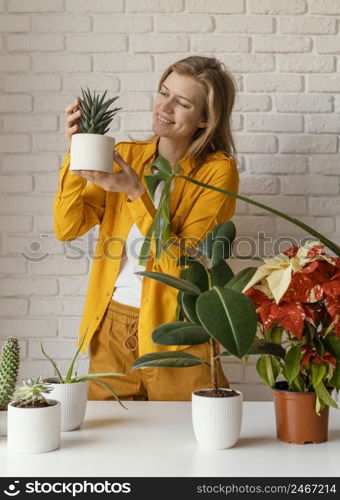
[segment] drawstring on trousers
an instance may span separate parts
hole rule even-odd
[[[138,331],[138,318],[139,320],[138,316],[132,323],[128,324],[127,325],[127,329],[128,327],[129,334],[124,341],[124,343],[126,347],[129,351],[133,351],[137,350],[138,346],[138,339],[137,335]]]

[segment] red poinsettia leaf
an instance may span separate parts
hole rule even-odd
[[[305,313],[305,317],[306,321],[307,321],[314,326],[316,326],[315,321],[315,314],[313,308],[306,304],[301,304],[303,308]]]
[[[272,316],[273,314],[273,319],[299,339],[301,340],[302,336],[305,317],[305,313],[302,305],[298,302],[292,302],[290,303],[283,303],[279,305],[272,304],[271,311]]]
[[[340,337],[340,299],[339,295],[335,300],[332,296],[327,296],[326,301],[326,307],[328,312],[332,319],[332,321],[334,332],[337,337]]]
[[[320,277],[315,275],[315,273],[307,274],[303,273],[300,271],[295,273],[294,274],[290,284],[286,292],[282,297],[281,302],[291,302],[295,301],[300,302],[315,302],[322,299],[323,295],[323,290],[320,284]]]
[[[322,288],[326,295],[331,297],[336,300],[340,300],[340,279],[336,280],[332,280],[322,285]]]
[[[332,364],[334,367],[335,368],[337,363],[336,359],[332,356],[331,355],[331,354],[326,351],[324,354],[323,360]]]
[[[257,289],[253,287],[252,287],[244,293],[247,295],[257,307],[261,306],[263,302],[267,302],[270,301],[270,300],[266,294]]]
[[[282,252],[282,253],[290,258],[295,257],[296,254],[299,248],[298,246],[290,246],[286,251]]]
[[[275,319],[272,313],[272,305],[273,305],[271,301],[266,301],[268,302],[263,302],[263,303],[259,309],[258,313],[259,313],[260,320],[264,327],[264,331],[267,331],[272,325]]]

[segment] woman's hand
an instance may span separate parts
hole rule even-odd
[[[81,117],[81,112],[79,109],[79,103],[78,99],[68,105],[65,109],[66,120],[65,135],[67,142],[70,148],[72,135],[77,132],[78,128],[77,120]]]
[[[113,159],[118,163],[122,170],[117,173],[104,173],[106,172],[87,170],[73,171],[73,175],[78,175],[102,187],[105,191],[118,192],[122,192],[127,194],[130,201],[133,201],[146,191],[145,187],[140,181],[136,173],[129,164],[126,163],[121,157],[117,151],[114,151]]]

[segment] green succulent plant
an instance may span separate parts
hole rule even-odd
[[[88,327],[87,327],[86,331],[71,362],[68,370],[65,377],[63,377],[56,363],[46,352],[41,341],[40,345],[43,355],[49,360],[53,367],[56,373],[57,377],[57,383],[63,384],[68,383],[75,383],[82,382],[88,380],[92,380],[106,388],[117,401],[123,408],[127,409],[124,405],[120,400],[119,396],[115,393],[110,385],[99,378],[100,377],[104,377],[125,376],[124,374],[116,372],[92,373],[78,375],[75,370],[75,366],[77,361],[78,356],[80,352],[85,339]]]
[[[109,109],[118,96],[110,99],[104,100],[107,93],[107,89],[102,96],[99,95],[94,91],[92,95],[89,89],[85,90],[81,87],[82,93],[82,99],[78,97],[79,107],[82,113],[78,123],[79,125],[78,133],[87,133],[104,135],[109,130],[109,126],[114,116],[120,108]]]
[[[23,381],[23,384],[15,391],[13,399],[15,400],[15,407],[22,407],[49,406],[48,402],[43,395],[43,393],[48,393],[52,391],[52,386],[44,382],[41,376],[36,378],[29,378]]]
[[[2,350],[2,354],[0,364],[0,410],[6,410],[8,405],[12,398],[17,382],[20,358],[19,357],[20,352],[18,339],[15,337],[8,337],[6,340]]]

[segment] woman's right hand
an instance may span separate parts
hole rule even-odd
[[[70,148],[72,135],[77,132],[78,128],[77,120],[80,118],[81,114],[79,107],[79,102],[77,98],[75,101],[71,103],[65,108],[66,122],[65,135],[67,142]]]

